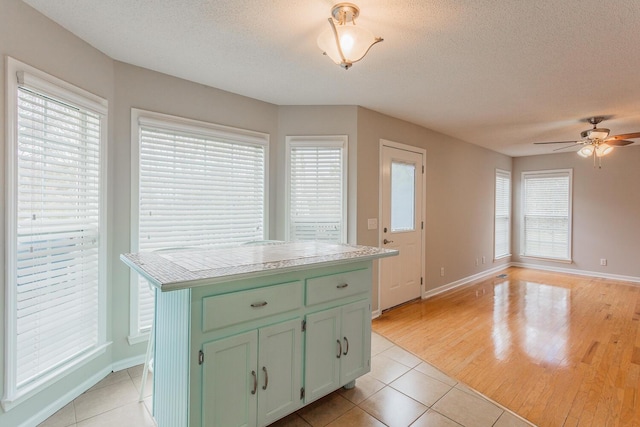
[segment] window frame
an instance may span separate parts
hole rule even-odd
[[[342,228],[341,233],[340,243],[344,244],[348,243],[348,159],[348,135],[330,135],[324,136],[313,135],[309,136],[286,136],[285,141],[285,234],[285,240],[291,240],[291,155],[292,149],[296,147],[317,148],[341,148],[341,162],[342,166],[341,175],[341,185],[342,189],[341,206],[342,210],[341,215]]]
[[[240,144],[247,144],[263,146],[264,152],[264,191],[263,222],[262,226],[264,239],[269,239],[269,148],[269,134],[260,132],[232,127],[161,113],[140,109],[131,108],[131,172],[130,251],[139,252],[139,230],[140,220],[139,203],[140,155],[139,151],[141,126],[148,125],[171,131],[192,133],[209,138],[220,138],[226,141],[236,141]],[[137,273],[129,271],[130,302],[129,313],[130,314],[128,344],[133,345],[147,341],[149,337],[150,328],[141,328],[138,323],[139,301],[138,292],[139,286]]]
[[[7,56],[6,69],[7,106],[6,115],[6,139],[7,143],[6,160],[7,173],[6,196],[6,215],[5,270],[6,286],[5,317],[6,321],[5,334],[4,395],[1,402],[3,408],[6,412],[75,371],[80,367],[103,354],[111,343],[106,340],[107,266],[108,233],[107,226],[107,189],[108,117],[108,101],[103,98],[12,58]],[[99,149],[99,193],[97,301],[97,343],[90,348],[55,367],[43,372],[38,378],[20,387],[17,384],[17,339],[16,335],[17,315],[16,291],[17,247],[18,172],[19,168],[17,155],[18,121],[18,88],[22,85],[86,110],[98,115],[100,124]]]
[[[521,212],[520,219],[521,223],[520,230],[521,243],[520,252],[520,257],[563,263],[572,263],[572,224],[573,186],[573,169],[554,169],[552,170],[526,171],[521,172]],[[526,229],[525,231],[526,223],[526,180],[528,177],[535,178],[539,178],[568,177],[567,204],[568,202],[567,210],[567,257],[557,257],[528,254],[526,251]]]
[[[496,168],[495,172],[494,191],[494,261],[497,260],[509,257],[512,255],[511,250],[511,240],[512,234],[511,230],[512,220],[512,193],[513,183],[511,173],[511,171]],[[507,247],[508,249],[506,253],[500,254],[496,253],[497,231],[497,211],[498,195],[497,191],[498,179],[499,177],[508,179],[509,187],[507,194],[508,199],[507,202],[508,209],[507,220]]]

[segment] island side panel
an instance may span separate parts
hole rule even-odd
[[[159,427],[188,426],[190,397],[189,388],[189,379],[190,353],[189,349],[191,325],[191,290],[185,289],[180,291],[164,292],[156,291],[155,331],[154,374],[154,391],[153,406],[154,416]]]

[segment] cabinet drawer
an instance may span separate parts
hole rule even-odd
[[[347,272],[312,278],[306,280],[306,304],[311,305],[338,299],[369,291],[371,287],[371,281],[368,269],[361,269]]]
[[[249,290],[203,298],[203,333],[212,330],[285,312],[299,308],[302,304],[302,285],[300,281]]]

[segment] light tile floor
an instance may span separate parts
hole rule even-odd
[[[339,390],[274,423],[269,427],[338,427],[342,426],[353,427],[408,427],[523,427],[532,425],[462,384],[450,378],[432,366],[373,332],[372,337],[372,371],[356,381],[356,388],[349,390]],[[155,426],[151,413],[151,377],[147,382],[144,402],[138,404],[138,393],[142,375],[142,365],[126,370],[114,372],[70,403],[40,425],[44,427],[88,427],[101,426],[138,427]]]

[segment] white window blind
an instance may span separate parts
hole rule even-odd
[[[346,243],[346,136],[316,138],[312,137],[288,137],[287,142],[288,166],[288,178],[287,182],[288,198],[288,240],[313,240],[340,243]]]
[[[502,170],[496,170],[495,183],[495,213],[494,232],[495,230],[494,241],[495,245],[494,250],[494,259],[510,255],[510,243],[511,205],[511,172]]]
[[[266,171],[266,161],[267,135],[258,138],[246,137],[246,131],[225,128],[224,133],[188,125],[176,125],[175,121],[167,122],[139,117],[138,241],[136,250],[147,251],[186,247],[210,247],[265,239]],[[144,279],[138,279],[137,331],[144,331],[150,327],[154,313],[153,295]]]
[[[9,281],[8,315],[13,317],[8,321],[9,363],[7,401],[20,394],[20,389],[30,389],[97,348],[103,339],[100,329],[101,262],[102,184],[101,150],[105,140],[106,100],[97,112],[78,103],[80,99],[75,92],[65,97],[65,90],[25,73],[19,73],[15,109],[15,139],[8,155],[14,172],[9,179],[12,197],[9,227],[8,257]],[[86,100],[87,105],[94,105],[93,100]]]
[[[556,171],[532,172],[523,172],[522,178],[523,190],[523,255],[567,261],[571,260],[571,195],[572,175],[571,170],[558,170]]]

